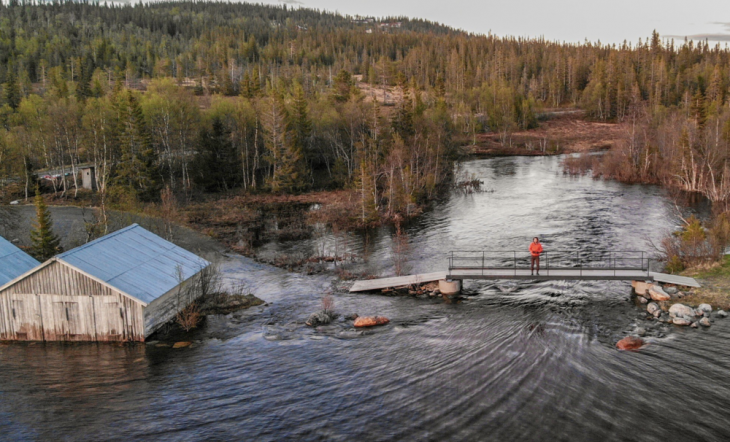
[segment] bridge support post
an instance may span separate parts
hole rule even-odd
[[[462,280],[455,280],[443,279],[439,281],[439,290],[443,296],[444,295],[449,296],[458,294],[461,292],[462,284]]]

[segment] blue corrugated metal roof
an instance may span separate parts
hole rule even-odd
[[[181,280],[186,280],[211,263],[173,244],[137,225],[137,223],[57,256],[58,259],[78,268],[89,274],[106,282],[112,286],[146,303],[150,303],[178,285]]]
[[[0,237],[0,287],[12,280],[38,266],[40,263],[17,247],[2,237]]]

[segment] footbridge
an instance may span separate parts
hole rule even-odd
[[[357,281],[349,291],[353,292],[368,291],[407,286],[439,281],[443,292],[459,292],[462,280],[518,280],[541,281],[560,280],[564,281],[605,280],[654,281],[692,287],[701,286],[692,278],[671,275],[652,271],[652,267],[659,267],[657,260],[644,252],[636,251],[553,251],[545,252],[541,255],[539,272],[531,270],[531,259],[529,253],[513,251],[453,251],[448,254],[448,267],[446,271],[377,279]]]

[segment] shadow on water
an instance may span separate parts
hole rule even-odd
[[[646,327],[641,310],[628,301],[629,283],[470,281],[463,302],[447,304],[440,300],[348,294],[344,285],[327,275],[307,276],[287,272],[235,255],[221,265],[226,284],[244,283],[270,306],[210,319],[193,347],[178,349],[139,345],[8,345],[0,347],[0,435],[7,440],[459,440],[673,440],[681,438],[724,440],[730,436],[726,421],[730,398],[730,348],[730,319],[700,331],[665,327],[639,352],[617,352],[614,341],[640,326]],[[417,273],[445,268],[445,253],[452,249],[518,249],[539,234],[548,250],[645,248],[676,223],[673,205],[661,189],[562,176],[558,158],[503,158],[470,161],[463,167],[495,192],[451,196],[408,227],[408,265]],[[384,227],[366,235],[333,235],[262,246],[287,252],[346,245],[348,250],[369,257],[351,264],[353,270],[385,275],[393,273],[391,232]],[[343,314],[382,315],[391,318],[391,323],[365,334],[341,335],[350,328],[341,321],[328,328],[312,329],[302,324],[327,292],[334,293],[337,310]]]

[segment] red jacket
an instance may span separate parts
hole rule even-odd
[[[530,251],[532,256],[538,256],[543,252],[543,248],[541,243],[538,243],[532,242],[529,247],[529,251]]]

